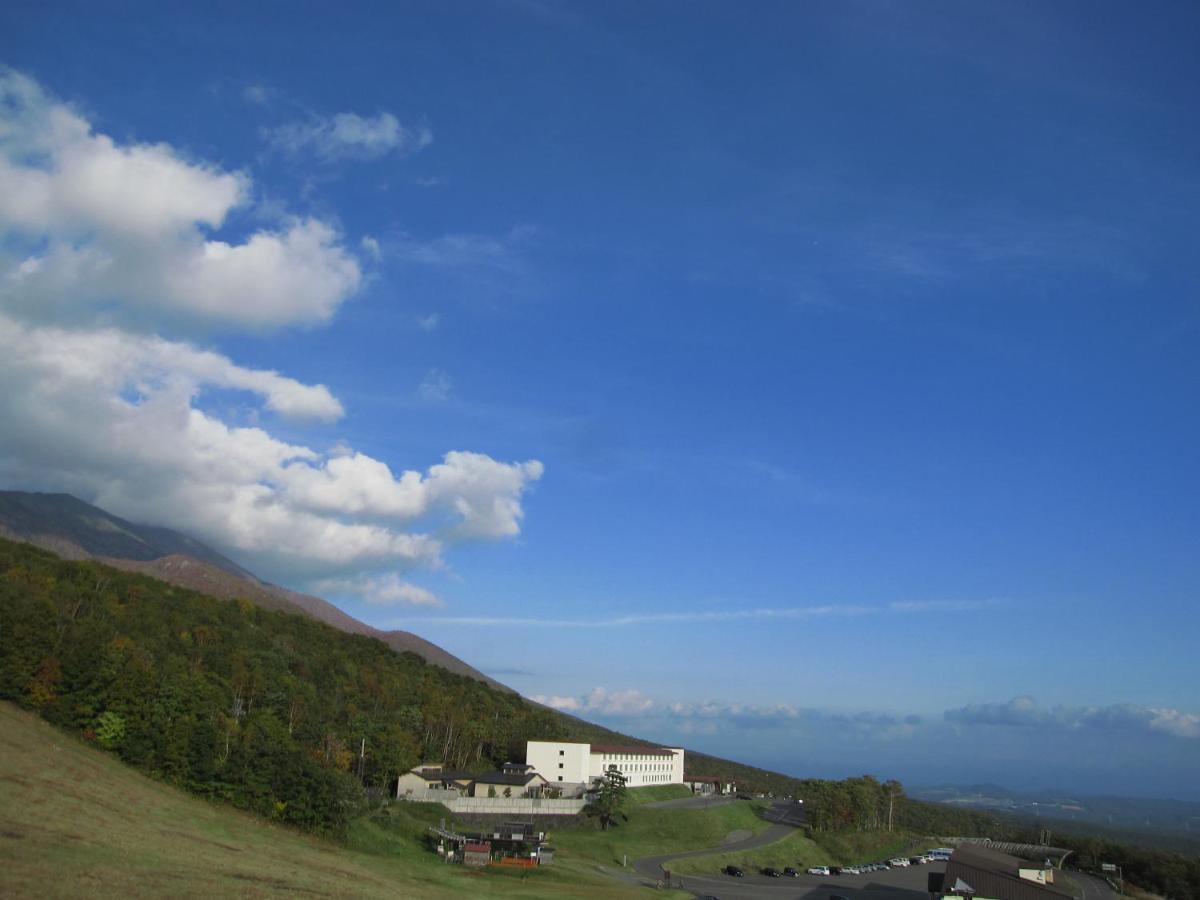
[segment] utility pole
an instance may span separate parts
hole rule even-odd
[[[360,752],[359,773],[360,783],[362,783],[364,779],[365,746],[365,737],[364,735],[360,748]]]

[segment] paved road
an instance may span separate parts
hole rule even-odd
[[[661,878],[664,866],[668,861],[719,853],[732,852],[758,848],[782,839],[794,831],[794,827],[783,825],[772,825],[761,833],[745,839],[728,843],[715,847],[683,852],[677,852],[634,860],[633,865],[638,873],[652,879]]]
[[[1068,871],[1069,877],[1079,884],[1083,891],[1082,900],[1110,900],[1119,896],[1105,880],[1099,877],[1076,871]]]
[[[944,863],[895,869],[856,876],[823,877],[803,875],[798,878],[771,879],[754,873],[738,879],[720,875],[672,877],[673,886],[680,885],[698,895],[711,894],[726,900],[782,900],[786,898],[803,898],[807,900],[826,900],[833,896],[843,896],[857,900],[928,900],[927,877],[931,871],[944,871]]]
[[[711,876],[672,875],[672,886],[680,886],[698,895],[710,894],[731,900],[781,900],[785,897],[817,900],[839,895],[864,900],[927,900],[927,874],[932,871],[944,871],[944,864],[925,865],[853,876],[822,877],[803,875],[798,878],[771,878],[758,874],[750,874],[739,879],[715,873]],[[797,830],[792,826],[773,824],[761,833],[748,838],[714,847],[644,858],[634,861],[632,865],[639,875],[653,882],[661,879],[673,860],[758,848],[780,840]],[[697,798],[683,798],[686,802]]]

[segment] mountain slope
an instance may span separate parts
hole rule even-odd
[[[411,632],[379,630],[358,620],[322,598],[296,592],[263,581],[212,548],[184,534],[162,527],[141,525],[127,521],[68,494],[0,491],[0,536],[30,543],[70,560],[95,559],[124,570],[142,573],[177,585],[224,599],[244,598],[274,611],[298,612],[346,632],[377,638],[397,652],[412,652],[435,665],[506,691],[511,690],[438,646]]]

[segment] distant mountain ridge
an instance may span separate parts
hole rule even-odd
[[[1146,830],[1170,833],[1200,834],[1200,802],[1182,800],[1079,794],[1073,794],[1059,790],[1019,791],[992,784],[910,786],[907,790],[909,796],[916,799],[970,809],[1006,812],[1018,815],[1096,824],[1135,830]]]
[[[14,491],[0,491],[0,536],[33,544],[70,560],[97,559],[115,567],[144,574],[184,587],[226,599],[243,598],[269,609],[304,614],[345,632],[377,638],[398,652],[413,652],[432,664],[510,692],[508,688],[438,646],[411,632],[379,630],[358,620],[322,598],[303,594],[264,581],[207,545],[173,529],[132,523],[69,494]]]

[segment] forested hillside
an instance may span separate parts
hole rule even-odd
[[[525,739],[570,737],[571,720],[476,681],[427,664],[413,653],[398,654],[375,639],[347,634],[302,616],[264,610],[249,602],[220,600],[92,562],[68,562],[30,546],[0,540],[0,695],[37,710],[49,721],[78,731],[130,763],[165,780],[310,829],[336,832],[360,801],[362,785],[386,785],[400,771],[428,758],[457,767],[485,768],[523,754]]]

